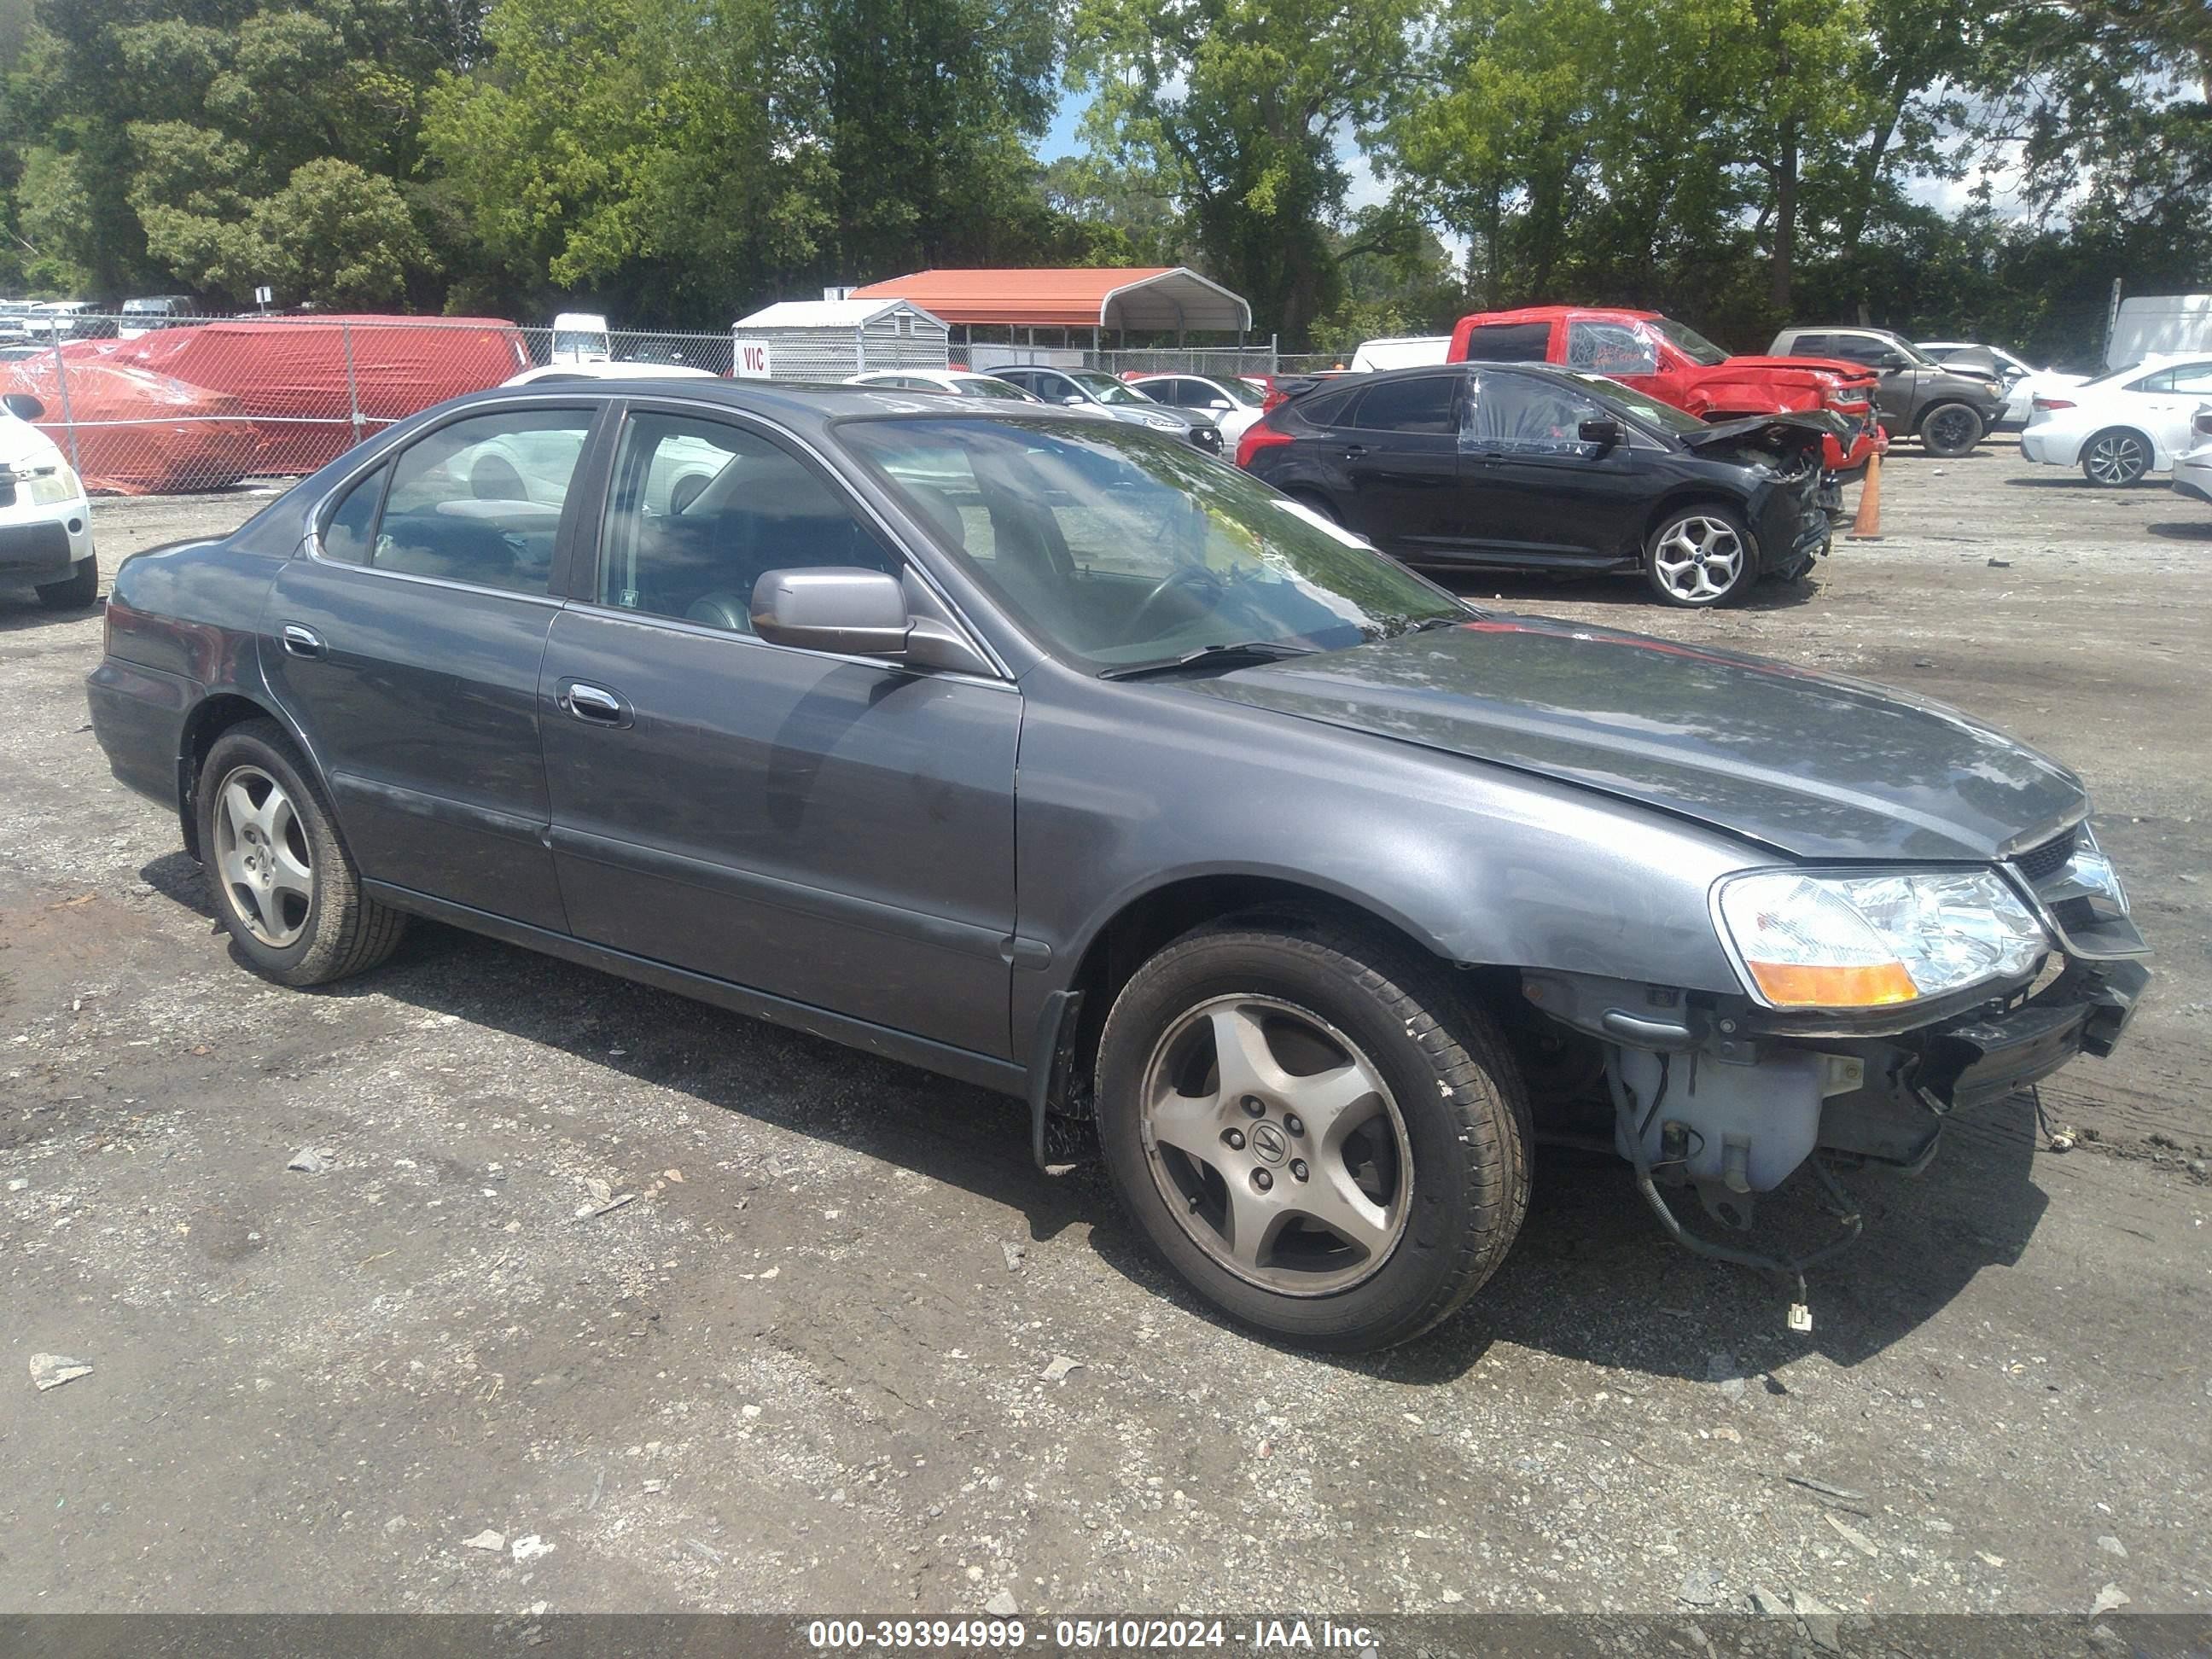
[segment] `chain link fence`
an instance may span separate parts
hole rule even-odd
[[[300,476],[320,467],[365,438],[447,398],[500,384],[532,368],[558,368],[554,331],[489,319],[269,316],[210,319],[76,312],[26,327],[0,314],[0,391],[53,440],[95,494],[191,493],[226,489],[248,476]],[[730,374],[733,347],[729,335],[629,331],[589,338],[564,334],[558,343],[563,362],[584,358]]]

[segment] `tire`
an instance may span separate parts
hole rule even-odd
[[[1923,449],[1929,454],[1944,459],[1954,459],[1972,452],[1985,434],[1981,415],[1969,404],[1954,401],[1936,404],[1923,413],[1918,430]]]
[[[2079,461],[2086,480],[2094,484],[2124,489],[2136,483],[2148,472],[2154,451],[2148,440],[2140,433],[2127,428],[2112,428],[2095,434],[2082,447]]]
[[[98,599],[99,569],[96,557],[88,556],[73,567],[69,576],[59,581],[37,586],[34,591],[40,604],[48,609],[60,611],[80,610],[92,606]]]
[[[1759,576],[1757,546],[1741,516],[1733,509],[1711,503],[1699,503],[1670,509],[1646,538],[1643,566],[1649,586],[1662,602],[1679,608],[1704,609],[1739,602],[1749,593]]]
[[[387,957],[401,939],[406,917],[362,894],[358,871],[337,834],[328,799],[278,725],[257,719],[230,728],[216,741],[201,769],[195,803],[201,856],[217,916],[252,967],[268,978],[295,988],[326,983],[372,969]]]
[[[1518,1232],[1528,1206],[1529,1123],[1526,1095],[1509,1050],[1487,1018],[1458,998],[1436,964],[1384,936],[1291,917],[1243,916],[1188,934],[1141,965],[1115,1000],[1101,1037],[1095,1103],[1108,1175],[1136,1226],[1176,1275],[1231,1319],[1264,1336],[1318,1350],[1366,1351],[1411,1340],[1449,1317],[1492,1276]],[[1223,1031],[1239,1075],[1221,1089]],[[1241,1252],[1236,1241],[1240,1217],[1253,1227]]]

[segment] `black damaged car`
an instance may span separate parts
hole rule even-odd
[[[1711,424],[1607,378],[1540,363],[1428,367],[1359,377],[1357,384],[1323,386],[1279,406],[1244,434],[1236,461],[1267,483],[1408,564],[1579,573],[1642,573],[1662,601],[1689,609],[1741,601],[1762,576],[1796,579],[1828,550],[1832,526],[1817,498],[1825,422],[1820,416],[1781,414]]]

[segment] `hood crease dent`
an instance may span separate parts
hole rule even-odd
[[[1871,684],[1714,648],[1541,618],[1494,615],[1451,629],[1426,632],[1188,683],[1187,690],[1569,782],[1695,820],[1808,861],[1995,861],[2043,842],[2087,813],[2081,783],[2068,769],[1949,707]]]

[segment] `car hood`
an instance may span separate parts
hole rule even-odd
[[[1695,820],[1807,860],[1993,860],[2039,843],[2087,811],[2081,784],[2067,769],[1953,709],[1868,684],[1736,653],[1545,618],[1498,616],[1184,684],[1194,691],[1576,784]]]
[[[1701,429],[1675,434],[1684,446],[1694,452],[1717,455],[1731,450],[1759,450],[1785,459],[1819,450],[1826,435],[1841,433],[1840,419],[1823,412],[1815,414],[1783,413],[1747,417],[1709,424]]]

